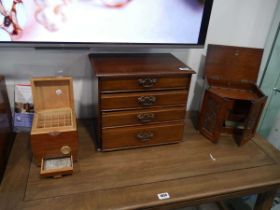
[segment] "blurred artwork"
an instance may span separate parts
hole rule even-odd
[[[16,39],[17,36],[20,35],[25,26],[27,21],[25,8],[22,0],[1,0],[0,3],[0,40],[3,41],[11,41],[12,39]]]
[[[86,43],[166,43],[174,44],[179,43],[194,44],[198,42],[205,1],[199,0],[115,0],[0,0],[0,42],[7,42],[66,42],[71,43],[75,42]]]

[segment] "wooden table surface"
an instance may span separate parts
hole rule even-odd
[[[230,136],[223,136],[216,145],[207,140],[197,132],[187,120],[183,142],[176,144],[110,152],[97,152],[92,141],[93,138],[89,121],[79,122],[79,160],[74,165],[74,172],[72,176],[66,176],[60,179],[44,178],[39,177],[40,169],[31,162],[31,153],[28,135],[24,134],[17,135],[8,166],[0,190],[0,209],[49,209],[74,209],[99,209],[137,209],[141,208],[154,209],[173,209],[177,207],[195,205],[202,203],[209,202],[258,193],[256,210],[266,210],[270,209],[273,198],[280,183],[280,153],[260,137],[256,137],[242,147],[238,147]],[[165,200],[158,200],[157,193],[169,192],[170,198]]]

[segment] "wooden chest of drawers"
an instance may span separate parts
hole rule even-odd
[[[97,148],[104,151],[110,150],[156,145],[180,142],[182,138],[184,127],[185,109],[191,77],[194,71],[190,70],[179,70],[186,65],[170,54],[161,53],[159,54],[93,54],[89,55],[90,60],[95,74],[96,87],[94,89],[94,94],[98,102],[96,107],[97,121],[96,129],[97,131]]]

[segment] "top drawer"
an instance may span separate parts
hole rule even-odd
[[[148,76],[128,78],[104,78],[100,79],[100,88],[101,92],[112,92],[143,91],[147,90],[174,89],[184,89],[188,88],[189,84],[190,84],[191,74],[189,75],[178,77],[179,76],[169,77],[158,77]]]

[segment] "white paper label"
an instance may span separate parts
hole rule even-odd
[[[62,94],[62,90],[61,89],[57,89],[56,91],[56,95],[59,96]]]
[[[15,102],[18,103],[33,103],[32,97],[32,93],[31,86],[28,84],[16,84],[15,89]]]
[[[157,195],[159,199],[159,200],[163,200],[171,198],[170,197],[170,196],[168,192],[163,192],[165,193],[161,193],[157,194]]]
[[[179,67],[179,70],[192,70],[188,67]]]

